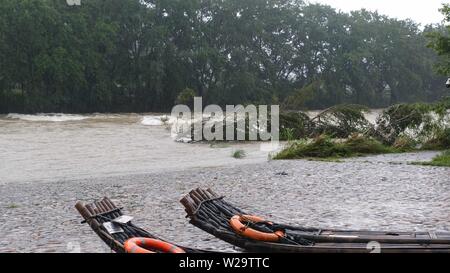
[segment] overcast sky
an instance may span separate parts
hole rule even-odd
[[[353,10],[358,10],[364,8],[368,10],[374,11],[378,10],[379,14],[384,14],[394,18],[403,19],[410,18],[423,25],[431,23],[440,23],[444,18],[442,14],[438,10],[442,5],[442,3],[450,3],[450,0],[309,0],[310,3],[317,3],[326,4],[346,12]]]

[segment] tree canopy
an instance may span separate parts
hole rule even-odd
[[[437,66],[440,73],[444,75],[450,75],[450,15],[450,4],[444,4],[441,10],[442,14],[445,16],[445,20],[449,25],[443,27],[438,31],[429,33],[429,37],[431,38],[431,43],[428,45],[435,50],[439,56],[441,56],[440,60]]]
[[[342,103],[362,104],[371,107],[382,107],[401,102],[433,101],[444,95],[443,77],[435,74],[432,68],[440,57],[428,47],[427,33],[443,32],[444,26],[426,26],[423,30],[415,22],[394,19],[366,10],[343,14],[328,6],[305,3],[299,0],[86,0],[79,6],[68,6],[64,0],[2,0],[0,4],[0,112],[130,112],[167,111],[189,90],[209,104],[279,103],[288,109],[323,108]],[[437,51],[448,59],[448,38],[436,38],[437,44],[445,44],[447,51]]]

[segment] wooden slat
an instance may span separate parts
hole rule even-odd
[[[218,197],[211,189],[194,189],[182,199],[182,204],[184,205],[193,225],[227,242],[250,251],[289,252],[350,253],[367,253],[372,250],[366,248],[369,241],[376,241],[381,243],[381,252],[392,253],[406,252],[404,253],[443,252],[450,253],[450,232],[446,238],[446,234],[441,234],[422,232],[409,232],[337,230],[323,230],[311,228],[295,227],[280,225],[276,226],[286,228],[290,239],[282,239],[283,243],[270,243],[251,240],[235,233],[229,225],[229,221],[231,217],[241,211]],[[303,230],[303,233],[297,235],[303,239],[313,243],[312,245],[301,245],[292,243],[293,235]]]

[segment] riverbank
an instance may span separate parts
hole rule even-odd
[[[309,226],[352,229],[412,230],[450,231],[450,170],[445,168],[411,165],[405,163],[430,160],[438,153],[432,152],[420,153],[393,154],[347,159],[341,163],[298,160],[294,161],[274,161],[246,164],[238,166],[193,168],[179,171],[68,180],[44,181],[40,183],[8,183],[0,185],[0,233],[0,252],[104,252],[108,250],[100,240],[86,224],[80,224],[81,220],[73,206],[77,200],[91,201],[108,195],[130,215],[135,216],[135,223],[164,238],[181,244],[220,251],[234,251],[231,246],[218,240],[190,225],[178,200],[191,189],[197,187],[210,187],[248,211],[279,221]]]

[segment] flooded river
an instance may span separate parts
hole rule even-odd
[[[221,251],[237,251],[232,247],[189,225],[179,201],[181,197],[194,187],[210,187],[251,213],[281,222],[326,228],[339,228],[412,231],[424,230],[437,231],[450,231],[450,169],[410,165],[411,161],[430,160],[437,153],[431,152],[383,155],[349,159],[344,162],[284,161],[270,161],[257,143],[246,143],[212,146],[208,144],[186,144],[174,142],[170,134],[157,115],[97,115],[9,115],[0,117],[0,235],[0,252],[108,252],[107,248],[81,219],[73,207],[77,200],[91,201],[108,195],[129,214],[135,216],[135,223],[169,240],[190,246]],[[248,155],[243,159],[235,159],[231,155],[235,149],[244,149]]]
[[[135,114],[123,115],[25,115],[12,114],[0,117],[0,183],[34,181],[39,182],[66,179],[75,179],[155,172],[227,165],[262,162],[267,160],[268,154],[260,151],[260,144],[244,144],[238,143],[230,145],[186,144],[175,142],[171,137],[170,129],[163,125],[159,115],[139,115]],[[245,150],[247,155],[244,160],[236,160],[231,156],[233,151],[239,149]]]

